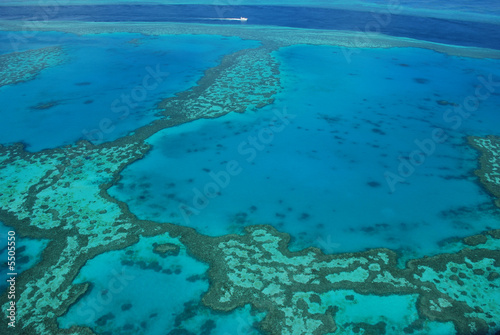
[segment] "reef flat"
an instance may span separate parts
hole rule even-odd
[[[248,106],[256,108],[272,102],[271,96],[278,90],[277,65],[265,47],[246,53],[240,52],[226,56],[218,66],[209,70],[207,75],[194,90],[197,97],[208,92],[214,94],[224,85],[229,89],[218,92],[221,103],[229,102],[225,108],[216,112],[202,107],[192,115],[179,113],[175,115],[168,114],[163,118],[139,129],[129,136],[97,146],[85,141],[66,147],[34,153],[27,152],[21,144],[0,147],[0,186],[2,201],[0,205],[0,220],[17,230],[20,235],[36,238],[46,238],[51,241],[42,256],[42,261],[24,273],[17,281],[17,290],[21,293],[17,300],[18,329],[31,334],[54,334],[58,332],[69,334],[81,334],[92,333],[87,329],[58,330],[56,318],[61,315],[88,289],[88,285],[71,284],[78,272],[87,260],[107,251],[121,249],[137,242],[140,236],[152,236],[168,232],[174,236],[192,231],[188,228],[139,220],[127,210],[126,205],[109,197],[105,190],[118,180],[120,171],[134,161],[143,157],[150,147],[143,141],[159,130],[201,118],[218,116],[232,111],[231,107],[241,104],[237,111],[244,112]],[[6,73],[9,84],[14,84],[19,77],[16,72]],[[254,85],[261,85],[262,89],[252,95],[247,93]],[[6,61],[13,62],[11,57],[17,57],[18,53],[4,56]],[[257,82],[264,73],[268,75],[266,83]],[[24,56],[38,56],[39,50]],[[167,103],[162,103],[167,112],[171,111]],[[1,303],[5,307],[7,303],[5,294]],[[36,75],[26,76],[25,80],[32,80]],[[231,88],[232,76],[235,80]]]
[[[89,259],[105,251],[124,247],[137,241],[138,235],[146,235],[163,231],[163,227],[153,227],[147,223],[140,226],[135,225],[132,217],[124,216],[121,206],[105,195],[102,191],[125,165],[140,157],[148,148],[142,144],[130,144],[121,146],[93,148],[90,144],[82,142],[75,146],[37,153],[26,153],[20,145],[0,147],[1,155],[1,220],[14,227],[21,235],[37,238],[47,238],[51,240],[39,264],[25,273],[18,279],[17,288],[21,293],[17,301],[18,317],[23,322],[23,329],[29,333],[54,334],[57,328],[54,318],[63,313],[70,304],[86,289],[86,285],[74,286],[71,282],[81,266]],[[44,318],[46,322],[39,321]]]
[[[159,35],[175,35],[192,34],[201,35],[205,34],[227,36],[237,36],[243,39],[254,40],[265,42],[273,42],[281,46],[287,46],[300,44],[321,45],[332,45],[342,47],[346,55],[357,52],[364,48],[378,48],[411,47],[433,50],[451,55],[475,58],[485,58],[500,59],[500,51],[492,49],[475,47],[465,47],[418,40],[410,38],[400,38],[377,33],[369,33],[361,31],[354,31],[288,28],[266,26],[265,28],[249,26],[207,25],[190,23],[144,22],[111,23],[93,22],[84,22],[44,21],[36,25],[36,31],[57,31],[81,35],[92,34],[117,33],[126,31],[130,33],[139,33],[152,36]],[[32,28],[23,21],[0,20],[0,30],[16,32]],[[18,34],[21,39],[24,35]]]
[[[204,303],[217,310],[229,311],[246,304],[268,313],[261,325],[266,334],[321,334],[347,331],[352,325],[335,325],[335,314],[338,307],[344,305],[344,301],[323,303],[319,295],[329,291],[352,290],[360,294],[385,296],[392,295],[418,295],[417,309],[421,317],[406,329],[418,329],[425,319],[453,322],[458,334],[485,334],[490,327],[496,327],[500,316],[494,300],[499,297],[498,274],[500,263],[500,250],[464,248],[456,254],[445,254],[423,259],[410,261],[405,269],[398,269],[396,265],[396,253],[386,249],[376,249],[361,253],[325,255],[318,249],[312,248],[293,253],[289,252],[287,246],[290,236],[278,232],[270,226],[251,226],[244,236],[229,235],[213,239],[212,243],[185,243],[196,257],[210,264],[209,275],[213,284],[203,299]],[[484,243],[487,235],[492,238],[497,249],[500,244],[498,232],[481,236]]]
[[[495,136],[488,136],[483,138],[471,136],[468,139],[469,143],[481,153],[480,160],[480,169],[475,172],[479,178],[481,183],[496,199],[495,204],[500,208],[500,138]]]
[[[266,46],[251,50],[247,49],[224,57],[220,65],[215,69],[206,71],[205,76],[191,90],[183,92],[172,98],[166,99],[159,104],[160,109],[164,109],[163,113],[167,118],[179,116],[193,120],[201,117],[210,118],[222,116],[232,111],[241,113],[247,110],[255,110],[273,102],[272,98],[279,90],[279,64],[271,55],[273,48]]]
[[[59,329],[56,318],[64,314],[89,288],[89,284],[75,284],[74,279],[87,261],[104,252],[125,248],[137,242],[141,236],[168,236],[178,240],[180,244],[151,245],[153,252],[173,258],[182,246],[191,255],[209,265],[210,288],[201,301],[213,310],[228,312],[247,305],[267,314],[258,327],[266,334],[321,334],[376,330],[379,334],[390,333],[387,323],[343,323],[338,316],[346,302],[357,299],[353,294],[326,300],[326,293],[349,290],[359,295],[381,298],[410,297],[419,316],[403,328],[405,333],[424,332],[429,321],[451,323],[458,335],[473,334],[480,335],[500,329],[500,314],[496,303],[500,296],[500,231],[494,230],[464,239],[458,252],[409,261],[404,268],[398,267],[397,253],[387,249],[374,249],[362,252],[327,255],[318,249],[310,248],[297,252],[289,252],[290,236],[268,225],[246,227],[245,234],[214,237],[205,236],[190,228],[172,224],[140,220],[131,213],[126,205],[109,196],[107,190],[119,180],[121,171],[127,166],[144,157],[150,149],[145,140],[160,130],[198,119],[218,117],[232,111],[241,112],[270,104],[280,87],[278,63],[271,53],[281,46],[297,43],[338,43],[327,36],[295,35],[295,30],[287,30],[291,33],[285,37],[275,36],[264,41],[262,47],[237,52],[224,57],[219,65],[209,70],[194,88],[164,100],[159,105],[164,117],[116,141],[99,145],[81,141],[74,145],[33,153],[26,152],[22,145],[0,146],[0,219],[23,236],[50,240],[40,262],[20,275],[17,281],[17,334],[92,334],[92,329],[74,326],[69,329]],[[499,141],[495,138],[482,139],[472,138],[473,145],[482,151],[484,165],[477,175],[487,181],[486,187],[498,186],[496,174]],[[156,24],[150,32],[159,33],[169,31]],[[7,298],[5,293],[0,300],[1,307],[6,308]],[[120,27],[101,24],[109,32]],[[19,76],[13,74],[8,83],[13,85]],[[90,29],[79,27],[80,31],[91,32],[93,25]],[[177,33],[192,31],[179,29]]]
[[[470,238],[466,242],[475,248],[464,247],[460,252],[410,261],[405,269],[398,269],[395,252],[384,249],[377,249],[359,253],[332,255],[324,255],[320,250],[312,248],[295,253],[288,252],[289,235],[277,232],[272,226],[249,226],[245,235],[228,235],[214,238],[201,235],[189,228],[136,220],[124,205],[108,197],[105,191],[113,182],[121,168],[144,154],[148,148],[143,144],[103,145],[97,148],[82,141],[79,145],[37,153],[25,153],[20,146],[1,147],[2,200],[1,219],[26,236],[51,239],[41,262],[20,277],[17,288],[21,293],[18,302],[19,327],[32,334],[83,334],[92,332],[82,329],[58,330],[55,318],[60,315],[81,295],[88,289],[88,285],[76,285],[71,283],[86,260],[106,251],[123,248],[137,242],[138,236],[149,236],[167,233],[178,238],[191,254],[210,265],[209,276],[212,283],[202,302],[216,310],[230,311],[247,304],[268,314],[261,324],[262,330],[270,334],[293,334],[293,329],[303,329],[301,333],[322,334],[361,325],[335,325],[336,304],[323,304],[319,295],[329,291],[350,289],[360,294],[381,295],[418,295],[417,308],[421,319],[408,327],[417,329],[425,319],[453,322],[458,334],[484,334],[489,327],[495,328],[499,317],[495,302],[500,292],[500,256],[498,231]],[[480,248],[488,242],[489,248]]]
[[[145,126],[139,128],[117,141],[130,143],[140,141],[144,141],[161,130],[199,119],[220,117],[231,112],[242,113],[246,111],[254,110],[270,104],[274,101],[275,94],[280,91],[279,63],[271,53],[278,47],[273,43],[264,43],[261,47],[253,49],[246,49],[226,55],[221,59],[220,64],[205,71],[204,76],[191,89],[177,94],[173,97],[167,98],[158,103],[157,108],[162,117]]]
[[[0,55],[0,87],[7,85],[12,85],[21,82],[31,80],[39,74],[43,70],[50,67],[55,66],[65,61],[65,53],[61,46],[53,46],[19,52],[17,52]]]

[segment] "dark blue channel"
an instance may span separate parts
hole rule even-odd
[[[84,5],[80,6],[63,6],[53,7],[31,6],[0,6],[0,19],[19,20],[69,20],[99,22],[178,22],[216,24],[242,24],[238,21],[223,21],[210,19],[237,17],[243,16],[248,18],[247,22],[243,24],[262,25],[315,29],[342,30],[360,31],[377,30],[388,35],[456,45],[500,49],[500,26],[495,24],[391,14],[387,15],[387,10],[377,13],[326,8],[275,6],[225,6],[203,5]]]

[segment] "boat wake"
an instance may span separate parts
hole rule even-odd
[[[209,20],[213,20],[230,21],[238,21],[245,22],[249,19],[248,18],[242,17],[238,18],[203,18],[201,19]]]

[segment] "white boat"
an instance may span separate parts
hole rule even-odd
[[[226,21],[224,20],[231,21],[238,21],[245,22],[249,19],[248,18],[242,17],[238,18],[204,18],[202,19],[209,20],[221,20]]]
[[[223,20],[237,21],[241,21],[244,22],[248,20],[248,18],[242,17],[238,18],[232,18],[220,19]]]

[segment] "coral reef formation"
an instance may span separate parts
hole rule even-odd
[[[198,84],[190,90],[180,93],[175,97],[167,99],[160,103],[160,108],[164,109],[164,114],[168,117],[175,117],[179,115],[185,118],[191,119],[219,117],[230,112],[242,112],[259,108],[271,103],[273,95],[279,91],[279,64],[270,54],[271,50],[265,46],[255,49],[246,49],[224,57],[220,65],[215,68],[208,70]]]
[[[213,284],[203,299],[204,303],[217,310],[228,311],[247,304],[268,313],[260,326],[268,334],[322,334],[334,332],[337,328],[335,321],[335,310],[345,302],[341,301],[325,303],[319,298],[321,294],[332,291],[349,290],[366,295],[418,295],[417,308],[422,319],[438,320],[442,322],[453,322],[458,334],[483,334],[491,327],[496,327],[500,316],[494,299],[500,295],[500,281],[497,274],[500,270],[500,256],[498,234],[486,235],[494,241],[497,250],[484,249],[478,244],[474,250],[464,247],[459,253],[442,255],[410,261],[405,269],[397,268],[397,255],[392,250],[380,249],[350,254],[324,255],[320,250],[313,248],[293,253],[288,250],[289,236],[278,232],[272,226],[251,226],[244,236],[230,235],[212,239],[211,243],[196,244],[189,241],[184,241],[195,256],[210,264],[209,275]],[[483,242],[489,240],[483,234]],[[347,325],[340,325],[345,330]]]
[[[495,202],[498,207],[500,207],[500,138],[495,136],[488,136],[483,138],[471,136],[468,139],[469,143],[481,153],[480,162],[480,169],[475,172],[484,188],[498,199]]]
[[[66,57],[63,48],[60,46],[52,46],[20,52],[17,52],[0,55],[0,87],[7,85],[12,85],[21,82],[32,80],[44,69],[58,65],[65,61]]]
[[[154,228],[146,223],[140,226],[133,225],[133,217],[124,215],[121,204],[116,203],[102,191],[112,183],[117,174],[123,167],[141,157],[148,148],[145,144],[127,144],[120,146],[96,148],[85,142],[81,142],[77,145],[38,153],[29,153],[24,151],[21,145],[0,147],[0,157],[1,220],[14,227],[22,235],[37,238],[46,238],[52,240],[43,254],[43,260],[33,268],[28,270],[19,277],[17,284],[19,295],[17,302],[17,316],[22,322],[25,328],[40,334],[53,332],[56,328],[55,317],[63,313],[80,294],[86,290],[87,285],[75,285],[71,284],[79,269],[87,260],[102,252],[125,247],[137,241],[139,235],[147,235],[163,229],[159,226]],[[53,320],[45,323],[41,319]]]
[[[125,205],[109,196],[106,191],[117,181],[123,168],[144,156],[150,150],[144,139],[162,129],[197,119],[217,117],[232,111],[241,112],[271,103],[275,93],[279,91],[278,63],[271,55],[276,46],[267,41],[259,48],[240,51],[225,57],[219,66],[208,70],[195,88],[159,103],[165,117],[139,129],[130,135],[110,143],[93,145],[83,140],[72,146],[32,153],[26,152],[22,145],[0,146],[0,220],[17,230],[21,236],[50,239],[41,261],[21,274],[17,280],[17,332],[27,334],[93,334],[90,329],[76,326],[66,330],[58,328],[56,318],[64,314],[72,304],[88,290],[89,284],[73,284],[77,273],[88,260],[107,251],[125,248],[137,242],[141,236],[157,236],[166,234],[177,239],[190,254],[209,265],[210,287],[202,302],[214,310],[230,311],[249,304],[255,309],[267,314],[259,326],[266,334],[324,334],[339,331],[369,329],[384,334],[387,328],[385,324],[343,323],[338,321],[337,314],[342,303],[356,299],[353,295],[346,295],[342,301],[322,298],[328,292],[348,290],[360,295],[415,297],[419,318],[405,329],[409,333],[418,330],[426,320],[452,323],[458,334],[484,334],[491,329],[498,329],[500,316],[496,303],[500,294],[500,232],[492,231],[465,240],[459,252],[409,261],[404,268],[398,267],[396,252],[385,249],[376,249],[358,253],[326,255],[318,249],[311,248],[291,253],[288,248],[290,237],[267,225],[247,227],[245,234],[214,237],[204,236],[192,229],[171,224],[138,220]],[[64,57],[60,46],[0,56],[1,86],[31,79],[43,69],[60,63]],[[498,168],[499,140],[493,137],[483,139],[472,137],[469,142],[482,152],[481,169],[477,173],[485,187],[495,196],[500,197]],[[154,252],[167,256],[179,253],[179,246],[167,243],[154,246]],[[5,293],[0,299],[0,305],[5,309],[8,302]],[[303,35],[301,42],[313,37]],[[291,39],[280,43],[292,43]]]

